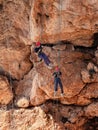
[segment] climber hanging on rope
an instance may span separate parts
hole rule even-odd
[[[42,50],[43,49],[41,43],[40,42],[36,42],[36,47],[34,48],[34,52],[37,53],[37,54],[40,59],[40,61],[44,60],[45,63],[49,69],[52,69],[52,65],[48,57]]]
[[[64,96],[63,89],[63,87],[60,77],[62,74],[58,66],[56,66],[55,71],[53,74],[54,78],[54,96],[56,96],[58,88],[58,84],[60,86],[61,92],[61,96]]]

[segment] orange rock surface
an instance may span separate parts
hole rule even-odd
[[[83,0],[81,1],[79,0],[75,1],[71,0],[65,1],[67,0],[37,0],[32,3],[32,8],[30,18],[30,30],[31,38],[33,41],[37,41],[40,40],[43,42],[49,42],[51,43],[56,42],[62,40],[66,40],[71,41],[74,45],[91,46],[92,44],[92,37],[94,33],[98,31],[98,11],[97,13],[98,1],[96,0],[87,1]]]
[[[0,0],[0,130],[63,130],[67,129],[72,130],[98,130],[98,46],[98,0],[31,0]],[[45,65],[43,59],[40,63],[38,56],[34,53],[35,41],[41,41],[43,45],[43,51],[49,58],[54,68],[50,69]],[[52,75],[57,65],[59,65],[62,74],[61,78],[64,90],[64,95],[65,96],[61,97],[60,87],[58,90],[56,97],[54,97],[54,78]]]

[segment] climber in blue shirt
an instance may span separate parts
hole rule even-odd
[[[40,42],[36,42],[36,47],[34,49],[35,53],[37,53],[39,58],[41,59],[39,60],[44,60],[45,64],[47,65],[49,69],[52,69],[52,65],[47,55],[42,51],[42,47]]]

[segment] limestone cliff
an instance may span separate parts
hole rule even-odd
[[[0,129],[3,130],[68,130],[97,130],[98,128],[98,46],[98,5],[98,0],[32,0],[0,0],[0,115]],[[61,79],[63,84],[64,91],[64,95],[62,98],[60,95],[60,89],[58,89],[57,97],[54,97],[54,80],[52,75],[54,71],[56,65],[59,65],[62,75]],[[43,45],[43,51],[47,54],[54,68],[50,69],[45,65],[44,61],[39,61],[38,57],[33,51],[36,41],[41,41]]]
[[[54,0],[35,0],[34,2],[33,0],[32,7],[30,21],[30,33],[31,39],[35,41],[38,40],[38,39],[43,41],[44,42],[55,42],[61,40],[67,40],[71,41],[74,45],[91,46],[92,44],[92,40],[93,34],[97,32],[98,30],[98,10],[97,12],[98,5],[98,1],[96,0]],[[34,34],[33,32],[34,30]]]

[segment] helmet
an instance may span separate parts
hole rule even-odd
[[[36,42],[36,46],[40,46],[42,44],[40,42]]]
[[[56,71],[59,71],[59,67],[57,65],[55,68]]]

